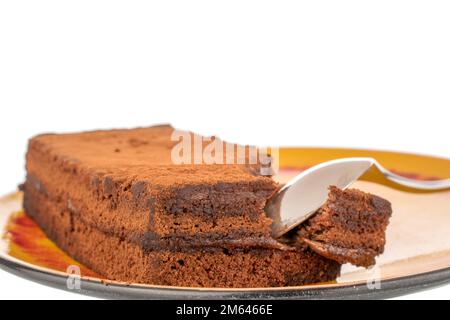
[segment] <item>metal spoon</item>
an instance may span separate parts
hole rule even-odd
[[[324,205],[328,197],[328,187],[335,186],[341,189],[345,189],[360,178],[370,181],[375,182],[408,192],[431,192],[442,191],[450,188],[450,179],[431,181],[422,181],[406,178],[393,173],[389,171],[382,166],[373,158],[344,158],[323,163],[313,167],[301,173],[280,189],[268,202],[265,209],[267,215],[273,219],[272,230],[272,235],[275,239],[279,237],[303,222],[313,215],[318,209]]]

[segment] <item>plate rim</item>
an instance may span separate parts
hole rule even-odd
[[[71,290],[66,285],[69,275],[62,272],[29,264],[1,253],[0,258],[0,269],[25,279],[68,292],[82,294],[98,298],[145,299],[183,299],[187,300],[206,299],[289,299],[329,299],[333,298],[344,299],[366,299],[387,298],[421,291],[450,283],[450,267],[428,272],[384,280],[380,280],[380,289],[370,289],[365,282],[330,285],[318,285],[291,287],[269,288],[235,288],[197,288],[131,284],[89,277],[81,277],[81,290]]]

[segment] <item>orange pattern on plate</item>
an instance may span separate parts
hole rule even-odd
[[[66,272],[69,266],[79,266],[82,276],[93,277],[100,277],[96,273],[90,270],[70,257],[60,249],[51,241],[34,221],[22,211],[12,215],[7,225],[5,236],[9,241],[8,255],[31,264],[63,272]]]

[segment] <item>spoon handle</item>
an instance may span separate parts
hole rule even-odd
[[[404,191],[418,193],[426,193],[450,190],[450,179],[438,180],[421,180],[408,178],[397,174],[390,171],[374,160],[374,165],[360,178],[363,180],[379,183],[397,189]]]

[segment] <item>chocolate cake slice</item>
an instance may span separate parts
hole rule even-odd
[[[382,198],[353,189],[344,191],[332,186],[330,190],[328,201],[315,215],[301,226],[298,233],[300,240],[305,243],[318,254],[343,264],[350,263],[359,266],[368,267],[375,264],[375,257],[384,252],[385,238],[385,233],[392,211],[391,204]]]
[[[70,134],[48,134],[38,136],[30,140],[27,156],[27,177],[24,187],[24,209],[57,245],[86,266],[110,279],[131,282],[190,287],[261,287],[299,285],[334,280],[339,274],[341,262],[369,265],[384,246],[384,234],[390,207],[380,199],[356,192],[354,197],[338,197],[339,201],[332,200],[299,231],[296,241],[283,241],[270,237],[271,220],[264,213],[265,202],[279,186],[269,177],[260,175],[258,165],[236,164],[174,164],[170,154],[176,143],[171,138],[174,129],[168,125],[147,128],[100,131]],[[357,238],[364,239],[365,230],[372,230],[373,243],[368,246]],[[339,232],[350,232],[355,237],[353,242],[342,242]],[[336,214],[349,221],[332,229]],[[364,216],[368,210],[374,215],[365,223]],[[364,254],[353,254],[352,250],[362,250]],[[384,218],[373,218],[378,214]],[[337,189],[332,194],[340,194]]]

